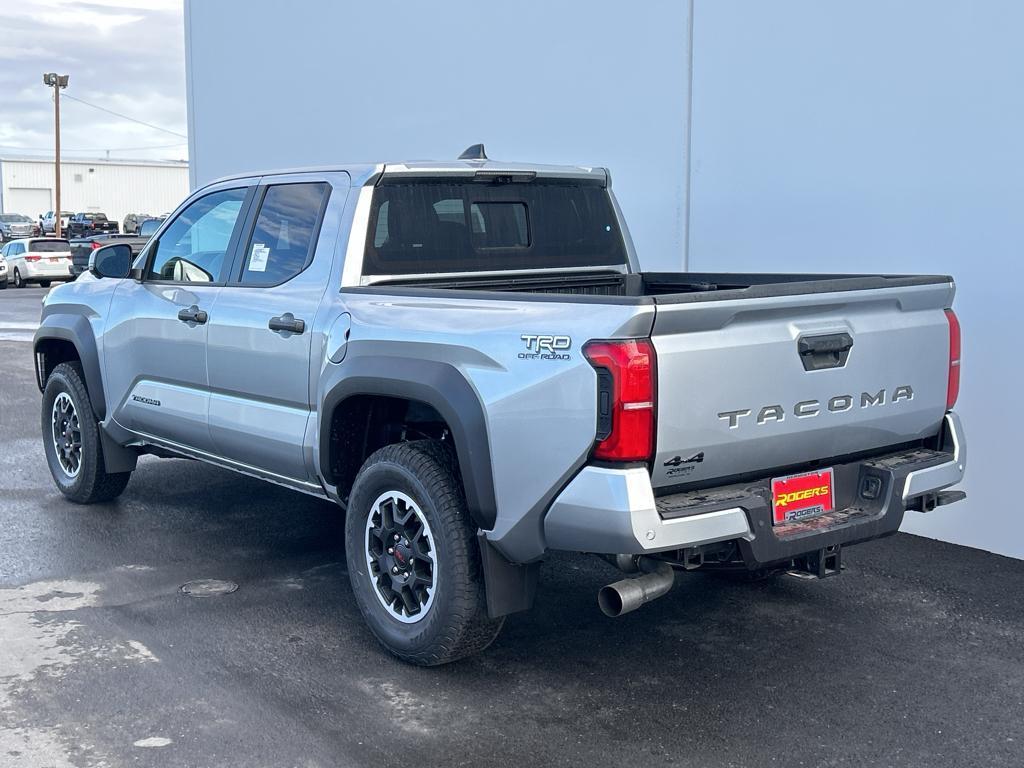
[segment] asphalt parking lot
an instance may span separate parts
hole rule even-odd
[[[511,617],[496,644],[482,655],[442,669],[411,669],[381,651],[360,620],[346,580],[340,512],[326,503],[191,461],[144,459],[119,502],[90,508],[71,506],[54,490],[43,457],[29,343],[43,290],[0,291],[0,766],[473,766],[496,765],[864,766],[1021,766],[1024,755],[1024,562],[903,535],[848,550],[843,576],[818,582],[784,577],[766,584],[738,584],[700,575],[682,575],[671,595],[621,619],[605,619],[596,608],[596,590],[617,574],[593,557],[555,556],[545,565],[535,611]],[[235,593],[205,598],[185,597],[178,588],[197,578],[237,582]]]

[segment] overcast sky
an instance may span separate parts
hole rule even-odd
[[[48,154],[53,157],[53,92],[42,83],[42,73],[52,71],[70,75],[70,85],[63,93],[185,136],[186,132],[184,53],[182,0],[2,0],[0,10],[0,154]],[[125,120],[74,101],[61,98],[62,153],[70,157],[103,157],[109,148],[112,157],[187,159],[187,139]]]

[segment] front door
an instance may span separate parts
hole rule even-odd
[[[283,478],[305,482],[313,481],[304,439],[311,424],[310,364],[315,315],[328,285],[338,227],[321,225],[328,210],[341,211],[348,193],[348,175],[337,173],[318,178],[305,173],[299,177],[277,178],[257,191],[250,231],[238,253],[234,270],[216,301],[209,323],[210,428],[218,455]]]
[[[209,387],[206,363],[207,336],[213,308],[241,228],[244,210],[251,197],[251,188],[243,185],[216,190],[199,197],[178,213],[144,251],[142,280],[125,279],[114,294],[104,336],[104,359],[109,401],[115,404],[114,419],[125,428],[160,442],[208,453],[213,449],[208,423]]]

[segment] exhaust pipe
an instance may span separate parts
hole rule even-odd
[[[632,611],[653,600],[666,594],[674,584],[674,569],[667,563],[643,559],[639,561],[640,569],[647,572],[642,576],[624,579],[604,587],[598,592],[598,604],[605,616],[616,617]]]

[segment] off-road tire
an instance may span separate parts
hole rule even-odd
[[[72,502],[86,504],[111,501],[123,492],[131,476],[131,472],[110,473],[106,472],[98,424],[93,411],[89,394],[85,385],[80,362],[67,362],[56,366],[47,380],[42,401],[41,424],[44,449],[48,466],[59,491]],[[52,437],[52,416],[54,402],[62,392],[70,397],[78,419],[81,444],[81,462],[77,475],[72,478],[62,469]]]
[[[372,633],[391,653],[408,662],[423,666],[436,666],[475,654],[489,646],[499,634],[505,618],[492,619],[488,617],[480,553],[455,457],[448,446],[438,441],[424,440],[386,446],[369,456],[355,479],[346,513],[346,554],[351,585],[360,610]],[[437,580],[433,599],[422,619],[406,624],[393,617],[378,598],[374,579],[367,564],[367,520],[378,497],[390,491],[398,491],[412,499],[424,515],[434,538],[434,567]]]

